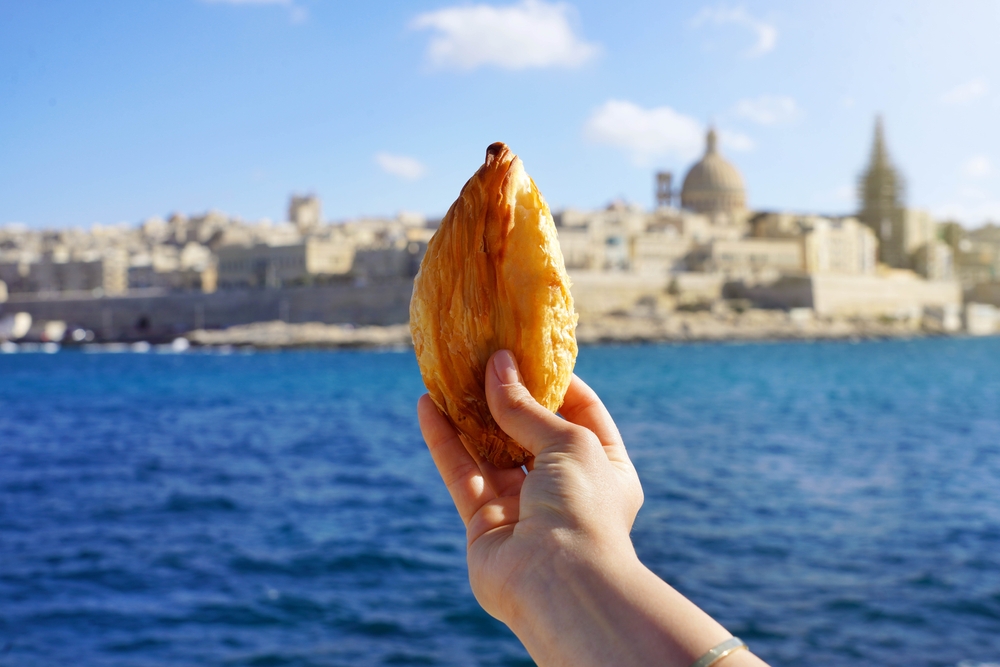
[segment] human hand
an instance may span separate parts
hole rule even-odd
[[[536,402],[520,381],[514,359],[508,351],[499,351],[490,358],[485,373],[487,399],[493,416],[501,428],[535,456],[527,474],[521,469],[500,469],[465,449],[450,421],[443,417],[427,395],[420,398],[418,412],[422,434],[467,529],[470,581],[474,595],[488,613],[514,627],[532,588],[536,591],[552,578],[551,569],[569,560],[580,560],[603,567],[619,566],[637,560],[628,534],[643,500],[640,483],[611,416],[593,390],[574,375],[560,411],[563,420]]]
[[[643,498],[641,487],[615,424],[596,394],[574,375],[560,411],[563,420],[536,402],[519,380],[515,362],[507,351],[499,351],[489,359],[485,375],[487,401],[497,424],[535,456],[526,474],[522,469],[501,470],[466,450],[454,428],[425,394],[417,404],[422,434],[467,529],[470,580],[474,594],[487,612],[508,624],[539,665],[605,666],[654,665],[686,667],[731,636],[727,630],[639,562],[628,535]],[[737,651],[717,662],[716,667],[766,667],[765,663],[748,651]]]

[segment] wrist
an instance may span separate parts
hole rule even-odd
[[[625,594],[626,582],[638,580],[646,569],[639,560],[629,540],[626,544],[602,544],[571,539],[557,540],[555,545],[528,564],[509,586],[512,603],[505,621],[539,665],[564,664],[626,664],[612,660],[600,660],[589,644],[605,643],[594,635],[594,628],[610,629],[616,621],[613,601],[622,599]]]
[[[643,565],[629,542],[627,546],[620,544],[573,543],[570,548],[557,549],[533,567],[527,568],[512,588],[516,602],[506,622],[539,665],[641,665],[654,664],[687,666],[706,651],[731,636],[726,630]]]
[[[525,562],[507,588],[511,599],[515,603],[509,611],[511,615],[507,621],[512,627],[522,625],[535,626],[543,608],[550,604],[560,604],[572,602],[584,592],[576,589],[583,582],[592,582],[603,586],[618,577],[643,567],[628,536],[622,541],[600,541],[573,531],[552,532],[544,545],[530,560]]]

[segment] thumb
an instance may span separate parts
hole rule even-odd
[[[596,440],[587,430],[565,421],[537,402],[523,384],[513,355],[508,350],[500,350],[493,354],[486,367],[486,397],[491,412],[498,425],[521,446],[535,456],[553,446],[570,444],[589,434]]]

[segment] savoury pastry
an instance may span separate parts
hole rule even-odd
[[[521,160],[499,141],[488,147],[484,164],[467,183],[430,241],[415,281],[410,308],[410,325],[418,364],[432,400],[456,427],[467,450],[503,469],[523,465],[532,456],[496,425],[485,399],[485,367],[491,355],[500,348],[512,351],[524,383],[533,397],[552,412],[560,408],[569,384],[577,352],[575,333],[577,318],[551,212],[531,178],[525,172]]]

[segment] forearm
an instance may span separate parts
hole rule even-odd
[[[523,601],[510,625],[540,667],[571,665],[577,666],[636,665],[687,667],[707,651],[732,636],[728,631],[644,566],[630,549],[625,553],[597,557],[559,553],[526,579],[526,585],[519,589]],[[738,651],[715,664],[726,667],[747,667],[765,664],[747,651]]]

